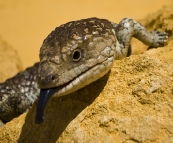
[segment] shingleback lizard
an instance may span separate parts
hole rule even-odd
[[[132,19],[128,18],[123,19],[118,25],[105,19],[91,18],[69,22],[58,27],[50,33],[43,43],[40,50],[40,62],[22,72],[19,73],[12,78],[0,84],[0,118],[3,122],[7,122],[28,110],[32,105],[35,100],[39,97],[37,106],[37,110],[35,122],[40,124],[43,120],[43,115],[45,106],[48,100],[52,96],[60,97],[75,91],[91,83],[106,74],[111,68],[114,61],[120,59],[124,58],[130,54],[130,42],[132,37],[134,37],[151,47],[156,47],[163,46],[168,37],[166,33],[157,31],[149,32],[139,23]]]

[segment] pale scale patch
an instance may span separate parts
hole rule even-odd
[[[116,34],[114,29],[113,28],[112,31],[114,34],[115,36]]]

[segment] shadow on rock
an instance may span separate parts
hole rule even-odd
[[[68,125],[75,117],[96,99],[104,88],[107,82],[110,71],[109,73],[105,75],[105,76],[93,83],[75,92],[60,98],[51,98],[46,107],[44,115],[44,122],[38,125],[34,123],[35,119],[35,114],[36,106],[37,102],[36,101],[32,108],[27,115],[25,121],[25,123],[22,128],[22,131],[19,138],[18,142],[21,143],[26,142],[24,143],[29,143],[33,142],[42,143],[46,142],[47,143],[52,143],[56,142]]]

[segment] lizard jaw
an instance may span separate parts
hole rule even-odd
[[[113,62],[114,57],[112,56],[107,59],[109,60],[106,60],[100,64],[95,65],[79,75],[70,81],[63,85],[57,87],[45,89],[41,89],[38,101],[36,114],[35,123],[38,124],[42,123],[44,119],[43,114],[44,116],[44,110],[47,103],[50,98],[51,97],[53,96],[58,97],[71,93],[89,84],[103,76],[111,69]],[[107,66],[102,66],[105,65]]]

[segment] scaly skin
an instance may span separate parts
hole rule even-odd
[[[44,41],[40,51],[40,63],[23,72],[6,82],[0,85],[0,119],[6,122],[26,111],[33,103],[37,98],[39,94],[39,89],[41,89],[37,108],[36,123],[41,123],[43,120],[43,115],[45,106],[48,100],[52,96],[60,97],[75,91],[89,84],[103,76],[111,69],[114,60],[125,58],[130,52],[130,42],[132,37],[135,37],[147,45],[153,47],[163,46],[167,40],[168,36],[165,32],[160,32],[156,31],[152,32],[148,32],[143,26],[132,19],[126,18],[122,20],[119,24],[116,24],[104,19],[92,18],[77,21],[73,21],[57,27]],[[18,82],[15,83],[15,78]],[[33,84],[26,84],[31,83],[31,80]],[[30,91],[30,95],[28,91]]]
[[[3,83],[0,84],[0,119],[4,122],[10,121],[11,120],[15,117],[16,117],[25,112],[29,109],[37,98],[38,98],[40,90],[38,89],[36,81],[37,70],[39,65],[39,63],[37,63],[33,66],[34,67],[28,68],[24,71],[19,73],[15,76],[12,78],[7,80]]]

